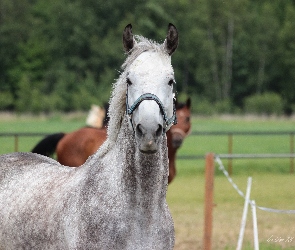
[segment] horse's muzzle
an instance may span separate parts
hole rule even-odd
[[[177,136],[177,137],[172,139],[172,145],[174,149],[177,149],[181,147],[179,146],[181,146],[183,141],[183,137],[179,136]]]
[[[139,145],[139,149],[142,153],[151,154],[156,153],[158,150],[159,146],[159,142],[163,134],[163,126],[159,124],[158,125],[157,127],[151,128],[145,128],[143,125],[139,124],[136,127],[136,138]]]

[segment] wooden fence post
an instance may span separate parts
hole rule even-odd
[[[211,250],[212,248],[212,243],[211,241],[212,237],[213,207],[214,205],[213,200],[214,194],[213,196],[214,182],[214,154],[209,152],[206,156],[205,173],[205,197],[204,226],[204,230],[203,249],[206,250]]]
[[[16,133],[14,136],[14,152],[18,152],[18,136]]]

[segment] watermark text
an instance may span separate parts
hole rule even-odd
[[[289,237],[291,236],[284,237],[271,235],[267,240],[267,242],[271,242],[276,243],[283,242],[288,243],[293,242],[293,239],[295,242],[295,237]]]

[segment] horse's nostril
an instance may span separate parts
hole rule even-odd
[[[162,135],[163,131],[163,127],[160,125],[158,125],[158,128],[156,132],[156,136],[158,137]]]
[[[138,124],[136,127],[136,132],[137,136],[142,137],[143,136],[143,132],[141,128],[141,124]]]

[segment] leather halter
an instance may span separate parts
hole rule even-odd
[[[168,117],[163,104],[159,98],[155,95],[150,93],[146,93],[137,98],[137,100],[133,103],[131,107],[129,106],[128,101],[128,87],[127,85],[126,98],[126,113],[129,117],[134,133],[135,132],[132,120],[132,115],[134,111],[135,111],[142,101],[147,100],[151,100],[155,101],[158,105],[163,118],[165,123],[163,129],[163,134],[167,132],[172,125],[176,125],[177,124],[176,111],[175,102],[175,98],[173,98],[173,113],[172,117],[168,118]]]

